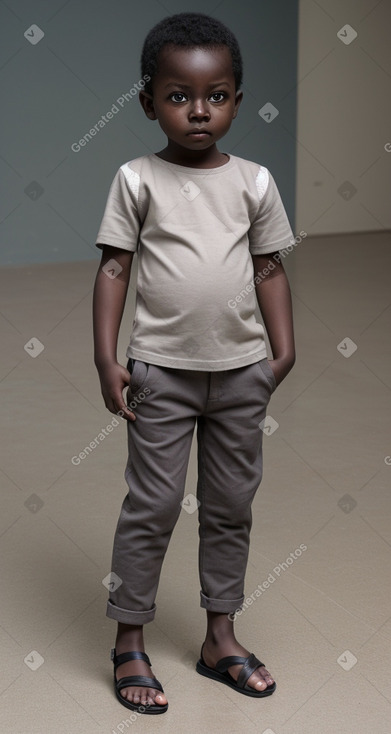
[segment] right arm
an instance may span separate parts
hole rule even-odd
[[[116,414],[121,410],[125,419],[135,420],[137,416],[127,407],[123,397],[123,389],[130,384],[130,374],[127,369],[117,362],[117,344],[120,325],[124,309],[129,282],[133,257],[133,252],[110,246],[104,244],[101,260],[95,282],[93,300],[94,361],[100,378],[101,389],[105,404],[108,410]],[[114,278],[109,277],[102,269],[110,259],[114,259],[122,268],[121,272]]]

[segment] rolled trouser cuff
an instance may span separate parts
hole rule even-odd
[[[215,599],[208,597],[200,590],[200,606],[206,610],[218,613],[234,613],[243,603],[244,599],[244,595],[239,598],[235,599]]]
[[[133,611],[125,609],[115,605],[109,600],[107,602],[106,616],[124,624],[141,625],[151,622],[154,618],[156,610],[156,604],[153,605],[152,609],[145,611]]]

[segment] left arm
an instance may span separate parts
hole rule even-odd
[[[273,360],[268,361],[276,377],[277,386],[283,380],[292,368],[295,362],[295,351],[292,306],[291,294],[288,280],[282,264],[274,260],[275,268],[264,276],[262,272],[275,253],[269,253],[265,255],[252,255],[254,270],[254,276],[258,274],[261,279],[255,286],[258,302],[273,354]]]

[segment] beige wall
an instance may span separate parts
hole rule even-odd
[[[297,159],[296,231],[303,229],[310,234],[382,230],[391,228],[391,48],[390,40],[391,20],[391,0],[299,0],[299,26]],[[337,36],[337,32],[348,23],[358,35],[350,44],[344,44]],[[341,185],[349,193],[342,196],[337,191]]]

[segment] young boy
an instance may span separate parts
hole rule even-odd
[[[149,80],[138,97],[148,119],[157,121],[167,137],[167,146],[158,153],[134,158],[120,167],[113,180],[96,243],[103,251],[94,291],[95,360],[107,409],[127,419],[129,455],[125,475],[129,490],[123,502],[114,539],[112,568],[114,582],[105,614],[119,623],[113,654],[115,692],[122,705],[141,713],[164,713],[168,705],[162,686],[153,674],[144,647],[142,626],[155,618],[155,598],[164,555],[180,512],[193,433],[197,425],[200,604],[207,612],[207,630],[196,671],[254,697],[270,695],[277,686],[264,664],[235,639],[232,618],[242,601],[251,525],[251,504],[262,477],[262,422],[272,393],[292,368],[295,358],[290,289],[278,252],[295,240],[272,175],[263,165],[218,151],[216,144],[228,131],[241,103],[242,63],[239,46],[232,32],[217,20],[200,13],[181,13],[164,19],[150,31],[144,43],[141,62],[143,78]],[[139,255],[136,309],[127,355],[128,369],[117,363],[117,339],[126,297],[134,252]],[[258,299],[274,358],[267,360],[263,326],[254,318]],[[128,384],[128,406],[122,392]]]

